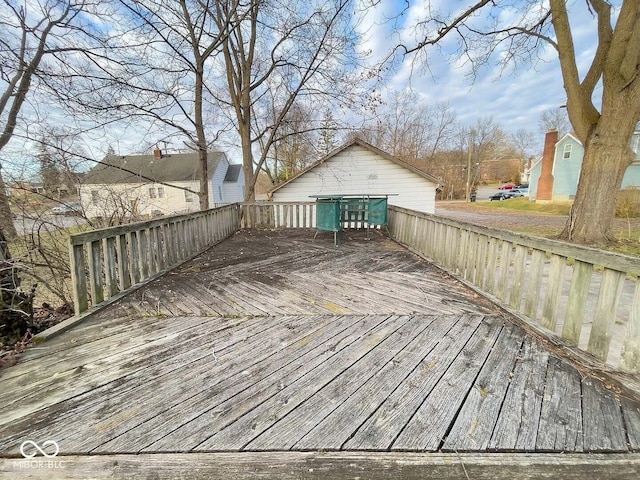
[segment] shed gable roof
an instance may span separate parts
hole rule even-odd
[[[198,153],[164,155],[158,159],[152,154],[148,155],[136,155],[126,156],[108,155],[104,160],[89,171],[83,183],[95,184],[147,183],[151,181],[162,182],[193,181],[200,179],[200,174]],[[219,163],[225,156],[223,152],[208,152],[208,172],[210,179]]]
[[[440,185],[440,180],[424,171],[387,153],[360,139],[356,139],[343,145],[334,150],[321,159],[310,165],[288,180],[272,189],[269,193],[272,193],[294,181],[311,170],[317,167],[351,147],[357,145],[366,149],[373,153],[415,173],[436,185]]]

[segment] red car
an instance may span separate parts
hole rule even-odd
[[[511,183],[508,183],[503,185],[497,188],[500,190],[510,190],[516,188],[516,185]]]

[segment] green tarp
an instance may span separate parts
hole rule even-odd
[[[331,198],[317,198],[317,217],[316,224],[318,230],[337,232],[341,230],[341,224],[351,222],[363,222],[369,225],[382,226],[387,225],[387,198],[354,197],[348,198],[335,197]]]

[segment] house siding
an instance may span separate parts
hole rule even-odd
[[[245,181],[244,172],[241,168],[238,178],[236,182],[222,182],[222,188],[223,196],[225,203],[229,203],[244,202],[244,187]]]
[[[389,204],[429,213],[435,213],[435,201],[436,185],[423,177],[359,145],[353,145],[325,161],[272,193],[272,200],[278,202],[299,202],[312,201],[311,195],[334,195],[357,194],[375,195],[398,194],[389,198]]]
[[[222,190],[222,186],[229,164],[228,160],[223,156],[219,162],[213,175],[211,178],[209,186],[209,203],[212,208],[225,202],[224,194]]]
[[[540,159],[531,165],[529,179],[529,198],[531,201],[535,201],[537,196],[538,181],[541,174],[542,159]]]
[[[570,134],[563,137],[556,145],[553,170],[554,181],[553,192],[553,200],[560,201],[573,199],[576,193],[584,155],[584,148],[580,142]],[[622,181],[621,188],[640,188],[640,132],[635,132],[632,138],[631,147],[635,154],[636,160],[627,169]],[[532,165],[530,175],[530,200],[536,200],[537,183],[541,173],[541,160]],[[564,158],[565,146],[571,144],[571,154],[569,159]]]
[[[627,169],[623,178],[622,184],[622,188],[640,188],[640,160],[631,164]]]
[[[567,200],[572,199],[576,192],[584,153],[584,148],[576,139],[569,135],[559,141],[556,145],[553,170],[554,181],[553,188],[553,200]],[[565,148],[570,147],[570,158],[564,158]]]
[[[186,202],[185,191],[171,186],[152,183],[146,184],[91,184],[81,185],[79,189],[80,200],[88,218],[119,216],[128,216],[134,213],[132,203],[135,203],[136,214],[143,215],[182,213],[199,210],[199,203],[196,195],[192,195],[193,202]],[[196,181],[188,182],[173,182],[170,184],[198,192],[200,184]],[[150,187],[156,190],[156,198],[151,198],[149,192]],[[164,198],[157,198],[158,187],[162,188]]]

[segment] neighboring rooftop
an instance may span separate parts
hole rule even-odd
[[[242,170],[242,165],[238,164],[232,164],[228,167],[224,180],[224,182],[237,182],[239,177]]]
[[[158,149],[154,154],[122,156],[116,155],[108,155],[101,163],[97,165],[87,173],[83,183],[90,184],[138,183],[159,182],[195,181],[200,178],[199,158],[197,153],[162,154]],[[224,152],[208,152],[208,164],[209,176],[213,174],[219,162],[224,156]]]

